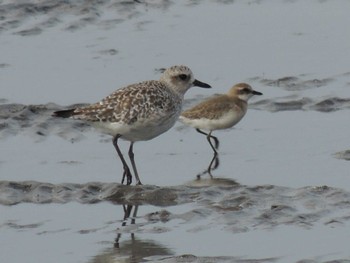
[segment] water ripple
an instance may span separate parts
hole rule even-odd
[[[171,187],[159,187],[150,185],[140,186],[127,186],[114,183],[108,183],[92,182],[84,184],[52,184],[32,181],[18,182],[0,181],[0,205],[14,205],[22,203],[33,203],[37,204],[79,202],[85,204],[92,204],[98,202],[106,201],[118,204],[139,205],[152,205],[164,208],[147,216],[149,222],[160,221],[169,221],[177,219],[190,223],[193,219],[198,220],[210,217],[217,223],[224,224],[226,231],[243,232],[258,228],[268,229],[281,225],[293,225],[308,229],[319,223],[332,226],[345,224],[350,218],[348,212],[350,208],[350,193],[344,190],[327,186],[298,188],[298,189],[268,185],[257,186],[253,187],[235,184],[217,184],[214,179],[213,184],[202,185],[190,184]],[[165,208],[185,203],[196,203],[195,209],[184,214],[173,214]],[[200,229],[193,229],[193,231],[200,231]]]

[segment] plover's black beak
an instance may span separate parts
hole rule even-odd
[[[197,86],[203,88],[211,88],[211,87],[210,85],[197,80],[196,78],[193,83],[193,86]]]
[[[254,95],[263,95],[263,93],[253,90],[251,93]]]

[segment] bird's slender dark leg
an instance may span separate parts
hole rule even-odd
[[[211,137],[211,132],[208,133],[207,139],[210,145],[214,152],[214,154],[213,158],[210,163],[208,167],[208,173],[211,177],[212,178],[211,170],[217,169],[216,168],[219,166],[219,162],[218,153],[216,149],[216,147],[214,147],[210,139],[211,138],[216,138],[214,139],[218,140],[216,137],[212,136]],[[217,145],[216,143],[215,146]],[[213,165],[214,163],[214,167]]]
[[[209,135],[210,139],[213,139],[215,144],[214,154],[219,147],[219,142],[218,138],[212,135],[211,136],[211,132],[208,134],[204,132],[197,128],[196,130],[200,133],[206,135],[209,142],[212,148],[213,148],[213,146],[211,142],[209,141],[208,137]],[[217,152],[216,155],[214,167],[212,167],[212,169],[216,169],[219,165],[219,161],[218,154]]]
[[[125,177],[127,178],[127,185],[130,185],[132,182],[132,175],[130,171],[130,169],[127,164],[124,158],[118,145],[118,139],[122,136],[118,134],[113,138],[113,144],[116,150],[123,165],[124,170],[123,175],[122,182],[121,182],[123,185]]]
[[[201,175],[208,173],[212,179],[213,177],[211,171],[215,169],[219,166],[219,159],[217,150],[219,146],[219,141],[216,137],[211,135],[212,132],[209,132],[208,134],[204,132],[199,129],[195,129],[200,133],[206,135],[208,141],[211,147],[214,152],[214,155],[208,167],[208,169],[201,173],[197,175],[197,178],[200,179]],[[214,141],[215,147],[212,143],[211,139],[215,140]]]
[[[138,175],[138,174],[134,158],[133,147],[134,142],[131,142],[130,145],[129,152],[128,152],[130,160],[132,165],[136,180],[136,184],[138,185],[142,185],[142,184]]]
[[[215,149],[218,150],[219,148],[219,142],[218,138],[212,135],[211,136],[211,131],[210,134],[210,139],[211,137],[214,141],[215,145]],[[196,131],[207,136],[208,136],[208,134],[197,128]]]

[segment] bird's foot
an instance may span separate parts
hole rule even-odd
[[[211,172],[212,169],[210,168],[206,170],[205,170],[202,172],[198,174],[197,174],[196,178],[197,176],[197,180],[200,180],[202,176],[208,174],[212,180],[213,178],[213,176]]]

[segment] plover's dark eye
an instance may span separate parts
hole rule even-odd
[[[240,90],[240,93],[243,94],[247,94],[251,93],[251,90],[247,88],[244,88]]]
[[[181,80],[187,80],[188,79],[188,75],[184,74],[180,74],[179,77]]]

